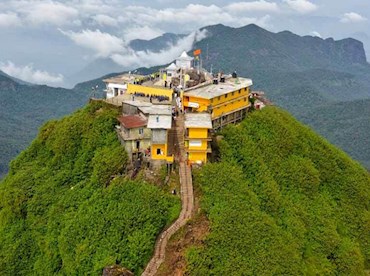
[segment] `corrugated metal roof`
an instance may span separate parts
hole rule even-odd
[[[212,127],[212,125],[211,114],[205,113],[186,113],[185,116],[185,128],[204,128],[211,129]]]
[[[149,115],[147,127],[151,129],[171,129],[172,125],[172,116],[170,115]]]
[[[219,82],[218,84],[211,84],[202,86],[198,88],[191,89],[184,92],[184,96],[191,96],[204,98],[209,99],[211,99],[228,93],[253,85],[252,79],[238,77],[240,78],[227,78],[224,83]]]
[[[118,117],[119,122],[126,128],[128,129],[135,128],[143,127],[147,125],[147,119],[139,115],[123,115]]]

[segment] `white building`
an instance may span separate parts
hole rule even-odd
[[[133,83],[135,79],[142,77],[144,77],[140,75],[130,74],[125,74],[117,76],[107,79],[102,80],[105,82],[106,86],[106,99],[112,98],[121,95],[125,94],[127,90],[127,84],[129,83]]]
[[[178,69],[176,65],[173,63],[172,63],[165,69],[166,71],[167,77],[167,81],[171,82],[172,77],[176,77],[177,75],[177,69]]]
[[[189,56],[186,52],[185,50],[181,55],[181,56],[176,59],[176,66],[179,68],[186,69],[190,69],[192,66],[192,62],[194,59],[194,58]]]

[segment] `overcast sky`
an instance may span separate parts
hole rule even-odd
[[[370,0],[352,0],[348,1],[332,0],[293,0],[217,1],[160,0],[140,1],[110,0],[1,0],[0,5],[0,69],[11,75],[35,83],[44,83],[55,86],[62,85],[66,77],[80,70],[96,58],[110,58],[117,63],[124,65],[137,66],[135,59],[149,66],[154,65],[152,61],[159,62],[173,57],[183,50],[190,50],[192,38],[202,39],[205,35],[194,32],[201,27],[221,23],[229,26],[238,27],[253,23],[273,32],[289,30],[300,35],[309,35],[339,39],[352,36],[363,41],[368,55],[370,54]],[[158,55],[134,53],[127,45],[130,40],[138,38],[151,39],[166,32],[191,34],[171,49],[171,53]]]

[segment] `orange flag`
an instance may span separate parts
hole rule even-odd
[[[194,49],[193,55],[195,56],[199,56],[201,53],[201,49],[196,49],[195,51]]]

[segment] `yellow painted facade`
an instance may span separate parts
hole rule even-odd
[[[127,93],[132,94],[136,93],[134,92],[140,93],[144,93],[145,95],[152,96],[157,96],[159,95],[169,97],[170,100],[172,100],[172,94],[173,90],[172,89],[157,87],[146,86],[137,84],[128,84],[127,87]]]
[[[191,138],[208,138],[208,129],[204,128],[191,128],[189,129],[188,130],[188,137]]]
[[[203,163],[206,163],[207,161],[207,153],[201,152],[189,152],[188,157],[189,163],[197,163],[199,161]]]
[[[155,160],[165,160],[166,158],[167,148],[167,144],[152,144],[151,147],[151,158]]]
[[[168,162],[172,163],[174,160],[174,156],[167,156],[167,144],[152,144],[151,147],[151,158],[154,160],[165,160]]]
[[[202,112],[207,111],[208,107],[212,107],[212,120],[226,114],[233,112],[249,105],[249,96],[250,90],[249,86],[244,88],[230,92],[226,94],[209,99],[201,98],[203,97],[188,96],[185,94],[183,99],[184,107],[188,107],[191,106],[191,103],[195,103],[200,104],[198,108],[193,109],[198,112]]]
[[[199,108],[196,109],[197,112],[202,112],[207,111],[207,109],[210,104],[210,100],[209,99],[201,98],[202,97],[189,96],[191,95],[187,96],[186,93],[183,97],[183,103],[184,107],[190,107],[189,103],[195,103],[199,104]]]
[[[200,162],[205,163],[207,162],[208,142],[208,129],[204,128],[191,128],[187,129],[187,135],[185,143],[185,148],[187,149],[188,155],[188,159],[189,163],[196,163]]]

